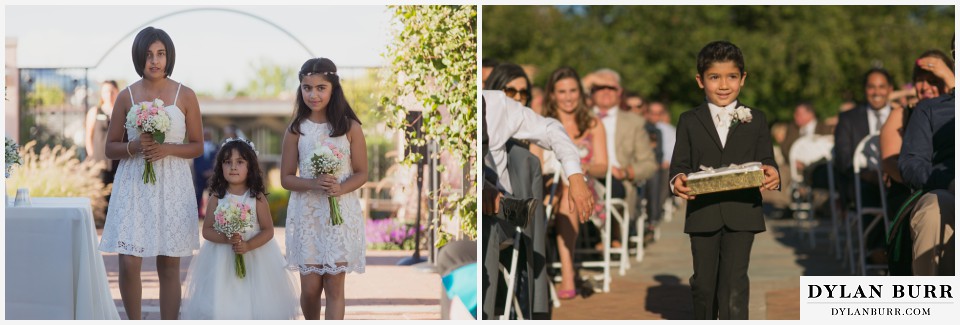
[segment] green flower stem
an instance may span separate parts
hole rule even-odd
[[[143,178],[144,184],[155,184],[156,182],[156,177],[154,168],[152,162],[148,161],[145,160],[145,166],[142,178]]]
[[[235,268],[236,274],[238,278],[245,278],[246,272],[245,267],[244,258],[242,254],[235,254]]]
[[[332,225],[336,226],[342,224],[343,222],[338,202],[336,197],[328,197],[328,201],[330,205],[331,221]]]

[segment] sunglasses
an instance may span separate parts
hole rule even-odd
[[[591,89],[591,93],[595,93],[604,90],[611,90],[615,91],[619,89],[619,88],[615,86],[603,85],[593,85]]]
[[[517,94],[521,98],[517,101],[524,102],[530,97],[528,96],[530,96],[527,89],[519,89],[519,90],[511,87],[507,87],[503,89],[504,93],[509,97],[517,99],[516,98]]]
[[[638,105],[626,105],[626,108],[631,109],[640,109],[645,106],[642,103]]]

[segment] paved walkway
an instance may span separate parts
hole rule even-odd
[[[692,319],[692,299],[688,280],[692,275],[692,260],[688,236],[682,232],[683,226],[682,211],[672,221],[663,225],[660,240],[649,245],[642,262],[632,262],[632,266],[623,277],[614,272],[610,292],[581,295],[574,299],[562,301],[561,307],[553,310],[553,319]],[[751,282],[750,319],[800,319],[800,275],[846,275],[839,262],[829,257],[827,250],[827,240],[824,234],[818,236],[818,248],[810,249],[808,243],[799,241],[793,220],[767,220],[767,232],[756,235],[752,252],[749,274]]]
[[[412,251],[374,251],[368,250],[366,270],[364,274],[349,273],[346,278],[346,319],[375,319],[380,320],[417,319],[440,319],[439,297],[441,293],[441,283],[437,274],[425,272],[415,267],[407,266],[395,266],[399,260],[412,255]],[[159,282],[154,258],[145,258],[142,271],[143,295],[142,315],[144,319],[159,320]],[[103,253],[112,295],[120,313],[121,319],[127,319],[120,297],[118,282],[118,259],[116,254]],[[285,241],[284,228],[276,228],[275,237],[283,251]],[[191,258],[181,258],[181,282],[185,279]]]

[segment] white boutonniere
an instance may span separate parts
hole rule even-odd
[[[733,111],[730,115],[732,121],[732,125],[735,125],[739,123],[748,123],[752,121],[752,115],[749,108],[744,106],[740,106],[733,110]]]

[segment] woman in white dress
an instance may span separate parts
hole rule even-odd
[[[160,286],[160,313],[162,319],[177,319],[181,298],[180,257],[192,255],[199,243],[198,215],[189,160],[202,154],[201,118],[197,98],[193,90],[169,79],[175,63],[175,49],[171,39],[163,30],[147,27],[138,33],[133,44],[133,62],[137,72],[142,78],[120,92],[113,111],[106,141],[106,154],[109,159],[121,160],[115,177],[111,200],[99,249],[104,252],[119,253],[119,285],[125,311],[129,319],[140,319],[142,293],[141,272],[142,258],[155,256]],[[156,143],[150,134],[139,134],[135,128],[125,128],[126,115],[133,104],[158,99],[170,104],[162,109],[170,117],[170,128],[163,143]],[[145,184],[142,177],[146,161],[152,162],[157,180],[155,184]]]
[[[346,100],[333,62],[325,58],[315,58],[305,62],[299,72],[300,85],[293,119],[283,139],[281,166],[281,185],[292,192],[288,207],[286,226],[286,243],[288,264],[300,272],[301,288],[301,308],[306,319],[319,319],[321,307],[321,293],[326,295],[325,319],[343,319],[345,307],[344,286],[346,272],[363,273],[365,268],[365,231],[357,191],[367,180],[367,161],[365,143],[360,121]],[[310,167],[310,158],[317,145],[334,145],[342,155],[342,166],[336,175],[314,175]],[[333,226],[327,197],[337,197],[343,223]]]

